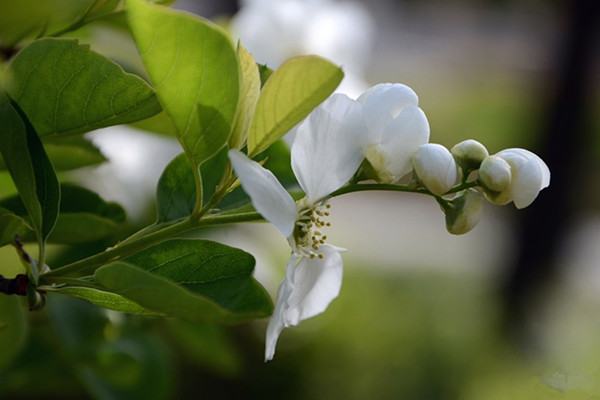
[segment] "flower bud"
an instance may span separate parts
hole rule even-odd
[[[412,163],[415,171],[420,181],[429,191],[438,196],[445,194],[456,183],[457,177],[457,169],[455,161],[450,151],[441,145],[428,143],[420,146],[417,151],[412,157]]]
[[[507,189],[511,182],[511,166],[503,159],[497,156],[490,156],[485,158],[481,164],[479,170],[479,180],[485,187],[487,189],[494,192],[501,192]]]
[[[470,171],[477,170],[484,159],[489,156],[487,149],[479,142],[472,139],[468,139],[457,144],[450,150],[455,159],[457,164],[461,167],[463,174],[468,174]]]
[[[518,209],[525,208],[533,202],[541,190],[547,187],[550,182],[550,172],[548,167],[540,157],[533,153],[527,150],[518,148],[511,148],[499,152],[495,155],[501,158],[507,162],[511,168],[511,180],[509,189],[506,189],[503,193],[509,191],[510,197]]]
[[[448,232],[452,234],[458,235],[467,233],[476,226],[480,219],[483,211],[483,196],[476,189],[469,189],[455,197],[443,207],[445,213],[446,225]]]

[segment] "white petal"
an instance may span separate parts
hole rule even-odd
[[[517,208],[525,208],[533,202],[541,190],[549,185],[550,179],[550,172],[546,164],[536,155],[528,150],[516,148],[503,150],[495,155],[508,162],[511,167],[512,175],[511,188],[512,198]]]
[[[355,174],[364,157],[364,150],[366,146],[365,127],[361,107],[357,102],[342,94],[334,94],[314,110],[296,129],[296,137],[292,146],[291,155],[292,167],[300,185],[307,195],[309,203],[313,204],[342,186]]]
[[[228,154],[235,172],[240,180],[242,187],[251,199],[253,206],[261,215],[275,226],[285,237],[289,237],[292,233],[295,226],[295,222],[298,217],[295,202],[289,194],[279,182],[272,172],[264,168],[237,150],[230,150]]]
[[[448,149],[441,145],[429,143],[420,146],[412,158],[412,162],[416,173],[422,183],[434,194],[440,196],[447,192],[456,182],[457,178],[457,167],[454,158]]]
[[[271,360],[273,358],[278,338],[283,328],[286,326],[284,322],[284,314],[287,307],[288,300],[292,292],[293,286],[287,276],[292,274],[297,259],[296,255],[292,255],[286,267],[286,277],[280,284],[274,311],[269,321],[266,334],[265,357],[265,361]]]
[[[291,278],[293,289],[287,301],[287,308],[284,312],[284,326],[296,325],[301,321],[316,315],[324,311],[332,300],[338,296],[341,287],[343,270],[342,259],[340,253],[341,249],[328,245],[321,245],[318,251],[324,255],[322,259],[317,257],[313,258],[303,257],[293,270],[293,274]]]
[[[380,143],[383,132],[386,126],[399,115],[403,108],[410,105],[414,106],[418,106],[418,97],[412,89],[405,85],[397,83],[382,83],[374,86],[362,94],[357,101],[363,105],[369,138],[369,144],[376,144]]]
[[[411,157],[416,152],[420,145],[427,143],[429,140],[430,131],[427,119],[424,113],[420,108],[411,105],[404,108],[398,116],[385,129],[382,137],[381,146],[383,154],[388,161],[388,173],[397,180],[401,178],[412,170]]]

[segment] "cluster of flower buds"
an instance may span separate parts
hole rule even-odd
[[[484,198],[495,204],[503,205],[512,201],[518,209],[530,205],[541,190],[549,185],[550,172],[546,164],[536,155],[528,150],[514,148],[504,150],[491,156],[483,144],[471,139],[459,143],[450,150],[439,144],[429,143],[429,125],[425,115],[418,105],[418,98],[415,92],[404,84],[377,84],[365,92],[356,100],[362,110],[367,134],[363,145],[365,161],[359,173],[359,179],[371,179],[384,184],[397,184],[403,177],[412,172],[418,187],[423,187],[436,198],[446,216],[446,225],[449,233],[460,234],[468,232],[477,224],[482,214]]]
[[[471,230],[481,218],[484,197],[492,203],[502,205],[513,202],[517,208],[525,208],[533,202],[541,190],[550,184],[550,172],[543,160],[533,153],[524,149],[514,148],[503,150],[494,155],[490,155],[485,147],[479,142],[470,139],[455,145],[450,151],[441,145],[428,143],[421,145],[412,157],[413,168],[418,181],[436,196],[446,216],[446,223],[449,233],[462,234]],[[449,200],[440,196],[457,194]]]

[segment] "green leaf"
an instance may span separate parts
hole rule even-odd
[[[65,287],[60,287],[55,290],[58,293],[71,297],[85,300],[103,308],[126,313],[150,316],[162,316],[163,314],[147,309],[132,301],[124,297],[114,293],[101,290],[94,288],[79,286],[63,286]]]
[[[144,307],[161,313],[194,321],[221,323],[238,323],[268,315],[273,307],[265,290],[251,277],[255,262],[253,257],[241,250],[229,247],[219,243],[201,240],[172,239],[153,246],[128,258],[123,262],[115,262],[99,268],[95,275],[96,283],[113,292],[130,299]]]
[[[9,47],[25,38],[40,36],[45,32],[53,32],[65,28],[77,20],[95,0],[54,0],[50,1],[28,0],[20,0],[18,1],[0,1],[0,47]]]
[[[0,295],[0,348],[3,348],[0,352],[0,372],[8,367],[15,358],[24,345],[26,336],[26,326],[22,308],[18,297],[14,296]]]
[[[315,56],[303,56],[290,59],[280,66],[267,80],[261,92],[253,119],[248,140],[248,155],[253,157],[262,152],[285,134],[308,115],[312,110],[332,93],[342,80],[343,74],[341,68],[322,58]]]
[[[193,211],[196,199],[196,189],[193,171],[186,155],[183,153],[173,159],[167,166],[163,172],[158,182],[157,191],[157,223],[177,220],[189,216]]]
[[[135,128],[146,131],[174,137],[176,136],[176,130],[174,126],[172,121],[167,113],[164,110],[159,113],[149,118],[136,122],[132,124]]]
[[[63,171],[76,169],[81,167],[95,165],[106,161],[106,159],[99,150],[90,142],[82,136],[58,138],[48,138],[42,142],[50,160],[56,171]],[[0,155],[0,170],[6,170],[6,164]]]
[[[261,85],[261,81],[258,68],[253,56],[238,43],[237,51],[241,69],[241,80],[240,101],[235,122],[232,133],[229,139],[229,148],[240,150],[246,143],[252,119],[260,93]]]
[[[140,326],[125,318],[116,323],[110,319],[105,311],[86,302],[62,296],[53,296],[48,299],[49,304],[48,313],[53,330],[61,346],[61,357],[68,358],[72,372],[88,391],[88,397],[99,399],[121,400],[136,399],[168,399],[171,387],[171,373],[166,352],[162,344],[148,328],[148,325]]]
[[[106,58],[90,50],[88,45],[79,45],[77,40],[49,38],[45,38],[33,42],[19,53],[12,62],[6,74],[8,78],[5,86],[8,93],[19,105],[31,122],[40,136],[59,135],[63,136],[86,132],[98,128],[141,120],[160,112],[161,108],[152,89],[139,77],[124,72],[120,66]]]
[[[52,230],[58,217],[60,197],[60,187],[52,166],[34,129],[25,116],[9,99],[4,93],[0,92],[0,120],[3,124],[3,129],[0,130],[0,151],[29,216],[30,223],[36,234],[40,247],[40,252],[43,253],[43,247],[47,237]]]
[[[131,31],[151,81],[156,89],[158,97],[172,120],[181,144],[195,168],[212,156],[225,145],[230,135],[236,113],[240,88],[240,75],[236,52],[229,38],[222,29],[208,21],[190,14],[151,5],[141,0],[127,0],[128,16]],[[198,175],[196,184],[200,185]]]
[[[257,64],[257,65],[259,72],[261,83],[261,89],[272,74],[274,71],[269,67],[265,64]]]
[[[4,208],[0,208],[0,247],[5,245],[11,243],[16,235],[22,236],[31,231],[31,229],[25,220],[19,216],[15,214]]]
[[[112,202],[106,202],[95,193],[87,189],[70,184],[61,184],[62,196],[59,215],[54,228],[48,238],[48,242],[64,244],[73,244],[87,242],[100,239],[115,233],[115,232],[125,220],[126,216],[125,212],[121,206]],[[22,217],[26,215],[24,204],[17,195],[0,200],[0,206],[5,208]],[[25,241],[32,240],[31,234],[23,233],[22,236]]]
[[[62,138],[64,137],[49,138],[43,141],[43,143],[49,158],[57,171],[66,171],[88,166],[96,165],[105,162],[106,159],[97,147],[93,145],[90,141],[81,136]]]

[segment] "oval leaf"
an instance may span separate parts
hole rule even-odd
[[[113,292],[132,300],[146,308],[169,315],[191,320],[224,323],[237,323],[265,316],[271,312],[272,306],[270,299],[264,290],[251,276],[255,262],[253,257],[244,251],[211,241],[199,240],[174,239],[160,243],[130,257],[123,262],[112,263],[97,269],[95,276],[96,283]]]
[[[278,140],[311,112],[314,108],[328,97],[340,83],[344,75],[341,68],[318,56],[303,56],[290,59],[283,64],[268,78],[261,92],[253,119],[248,139],[248,153],[250,157],[256,156]]]
[[[124,72],[120,66],[106,58],[90,50],[88,45],[79,45],[77,40],[49,38],[45,38],[33,42],[19,53],[12,62],[7,72],[8,80],[6,87],[8,94],[17,102],[40,136],[77,134],[103,127],[137,121],[151,116],[162,111],[154,92],[147,83],[137,76]]]
[[[223,30],[208,21],[187,13],[179,12],[149,4],[141,0],[127,0],[128,20],[131,31],[151,81],[156,89],[159,99],[172,120],[179,139],[187,155],[196,167],[216,153],[227,141],[231,132],[238,104],[240,81],[239,67],[236,54],[231,42]]]

